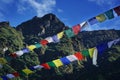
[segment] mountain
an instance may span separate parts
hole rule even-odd
[[[22,31],[23,35],[23,36],[27,36],[28,34],[28,36],[32,35],[36,36],[40,36],[44,37],[51,36],[63,30],[64,30],[65,26],[64,23],[61,22],[54,14],[50,13],[51,14],[48,14],[42,17],[41,18],[36,16],[32,18],[32,19],[22,23],[16,27],[17,30]]]
[[[0,76],[2,76],[8,73],[12,73],[12,72],[16,71],[20,73],[20,77],[11,79],[14,80],[54,80],[52,79],[59,80],[119,80],[120,68],[120,63],[119,65],[120,59],[120,43],[119,43],[111,48],[106,50],[102,53],[104,54],[100,56],[98,56],[98,67],[92,65],[92,61],[93,60],[88,57],[83,61],[76,61],[68,65],[62,66],[58,68],[53,68],[49,70],[43,69],[39,69],[34,71],[34,73],[29,75],[25,75],[21,73],[21,70],[36,65],[51,61],[69,55],[73,54],[76,52],[88,49],[96,46],[101,43],[110,41],[115,39],[120,38],[120,30],[113,30],[115,29],[107,30],[86,31],[81,32],[77,35],[71,38],[68,38],[65,34],[63,37],[60,41],[59,43],[51,43],[41,48],[35,49],[32,52],[28,53],[16,58],[12,58],[8,55],[11,53],[19,50],[23,48],[28,45],[34,44],[47,37],[55,35],[59,32],[60,32],[69,28],[53,14],[50,13],[40,18],[41,17],[33,17],[32,19],[22,23],[16,27],[14,28],[9,25],[9,22],[0,22],[0,58],[4,58],[9,62],[5,64],[1,64],[4,66],[0,69]],[[9,49],[5,51],[2,50],[7,47]]]

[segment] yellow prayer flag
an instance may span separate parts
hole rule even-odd
[[[32,51],[37,47],[35,45],[31,45],[27,47],[30,51]]]
[[[106,18],[104,14],[99,14],[101,15],[96,16],[96,19],[100,22],[102,22],[106,20]]]
[[[64,33],[64,31],[61,32],[57,34],[58,39],[61,39],[63,37]]]
[[[23,69],[22,71],[27,75],[31,74],[32,73],[34,72],[29,69]]]
[[[95,48],[92,48],[88,49],[90,57],[93,58],[93,53]]]
[[[2,58],[0,58],[0,63],[3,64],[7,63],[6,59]]]
[[[56,60],[51,61],[55,64],[56,67],[59,67],[63,65],[63,64],[60,59],[56,59]]]
[[[3,80],[1,77],[0,80]]]

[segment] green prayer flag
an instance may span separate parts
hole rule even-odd
[[[100,22],[102,22],[106,20],[106,16],[103,14],[101,14],[97,16],[96,15],[96,19]]]
[[[54,63],[51,61],[52,62],[47,62],[47,64],[51,67],[56,67]]]
[[[74,32],[70,29],[66,30],[65,31],[65,32],[68,38],[73,37],[74,36]]]
[[[112,9],[107,11],[106,10],[105,15],[106,15],[108,19],[110,19],[114,18],[113,10]]]
[[[35,44],[36,48],[40,48],[42,45],[40,43],[36,43],[38,44]]]
[[[84,56],[89,56],[89,51],[87,50],[83,50],[82,53]]]

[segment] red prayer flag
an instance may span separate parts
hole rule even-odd
[[[120,16],[120,6],[116,7],[115,6],[114,11],[118,14],[116,15]]]
[[[46,69],[50,69],[50,66],[46,63],[40,65],[42,66]]]
[[[48,41],[46,40],[41,40],[40,42],[43,46],[47,45]]]
[[[11,53],[10,55],[11,57],[16,58],[17,57],[16,53]]]
[[[84,58],[82,54],[80,52],[76,52],[74,55],[79,59],[77,60],[83,60]]]
[[[13,72],[15,73],[11,73],[16,77],[20,76],[19,75],[19,73],[17,72]]]
[[[75,35],[77,35],[80,31],[81,28],[79,24],[74,26],[73,25],[72,29]]]

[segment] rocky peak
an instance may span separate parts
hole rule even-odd
[[[42,17],[38,17],[36,16],[32,18],[32,19],[22,23],[16,27],[16,29],[22,31],[23,35],[24,36],[28,35],[41,36],[43,37],[55,35],[57,33],[63,30],[65,27],[64,23],[59,20],[54,14],[50,13],[48,14],[46,14],[46,15]]]

